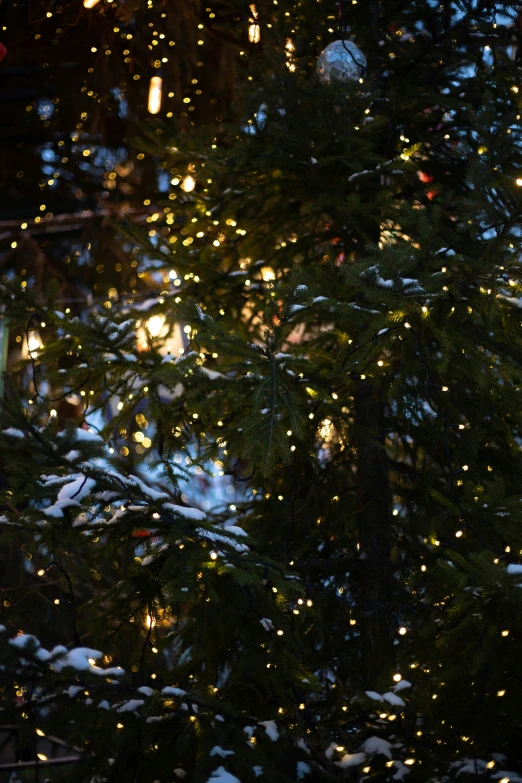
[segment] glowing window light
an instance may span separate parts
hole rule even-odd
[[[158,114],[161,108],[162,90],[162,78],[159,76],[153,76],[150,81],[148,99],[148,111],[152,114]]]

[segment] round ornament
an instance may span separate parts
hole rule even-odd
[[[339,40],[328,45],[320,55],[317,62],[317,69],[321,80],[328,83],[334,80],[345,82],[357,80],[364,76],[367,70],[367,63],[366,59],[358,47],[352,41],[346,40]]]

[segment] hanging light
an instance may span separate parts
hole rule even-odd
[[[43,348],[43,343],[38,331],[34,330],[29,332],[23,343],[21,355],[25,359],[36,359],[40,350]]]
[[[155,315],[148,319],[146,326],[148,331],[152,337],[159,337],[164,329],[166,320],[164,315],[160,314],[159,315]]]
[[[181,188],[186,192],[190,192],[194,190],[196,185],[196,179],[191,175],[186,175],[183,179],[181,184]]]
[[[85,8],[89,9],[94,7],[99,1],[100,0],[83,0],[83,4]]]
[[[140,352],[149,350],[149,336],[154,339],[161,339],[162,343],[159,349],[159,353],[164,356],[168,355],[175,356],[181,355],[184,349],[184,342],[182,332],[179,324],[175,324],[173,328],[167,323],[165,315],[161,314],[156,314],[147,319],[146,323],[138,322],[136,325],[137,347]]]
[[[252,43],[259,43],[260,39],[260,26],[254,23],[249,25],[249,29],[248,33],[249,41]]]
[[[162,78],[159,76],[153,76],[150,81],[148,99],[148,111],[152,114],[158,114],[161,108],[162,90]]]
[[[250,4],[250,10],[252,14],[252,18],[250,20],[251,24],[249,26],[248,35],[250,43],[258,43],[260,40],[260,25],[257,23],[258,15],[255,4]]]

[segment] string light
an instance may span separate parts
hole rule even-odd
[[[83,0],[83,6],[87,9],[94,8],[92,7],[96,6],[99,1],[100,0]]]
[[[148,111],[152,114],[158,114],[161,108],[162,92],[162,85],[163,81],[160,76],[153,76],[150,81],[148,99]]]

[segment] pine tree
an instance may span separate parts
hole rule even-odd
[[[19,602],[6,599],[2,682],[4,715],[37,747],[39,732],[59,736],[76,753],[75,780],[218,783],[309,780],[521,780],[518,657],[521,634],[520,382],[521,374],[519,237],[522,218],[517,4],[476,0],[348,3],[258,2],[249,17],[262,39],[245,49],[243,98],[213,136],[203,129],[183,143],[175,128],[150,124],[135,145],[167,163],[174,195],[147,233],[130,224],[122,229],[133,244],[141,272],[155,270],[165,280],[161,296],[139,304],[129,298],[78,319],[58,310],[51,285],[45,304],[16,281],[4,279],[0,293],[11,320],[28,335],[38,327],[44,342],[18,370],[4,401],[2,441],[5,447],[4,537],[25,553],[30,579]],[[327,82],[316,66],[325,45],[343,39],[348,73]],[[201,502],[201,476],[214,488],[229,480],[235,502]],[[48,596],[48,615],[24,624],[30,591]],[[67,421],[57,402],[74,394],[81,398],[81,418]]]

